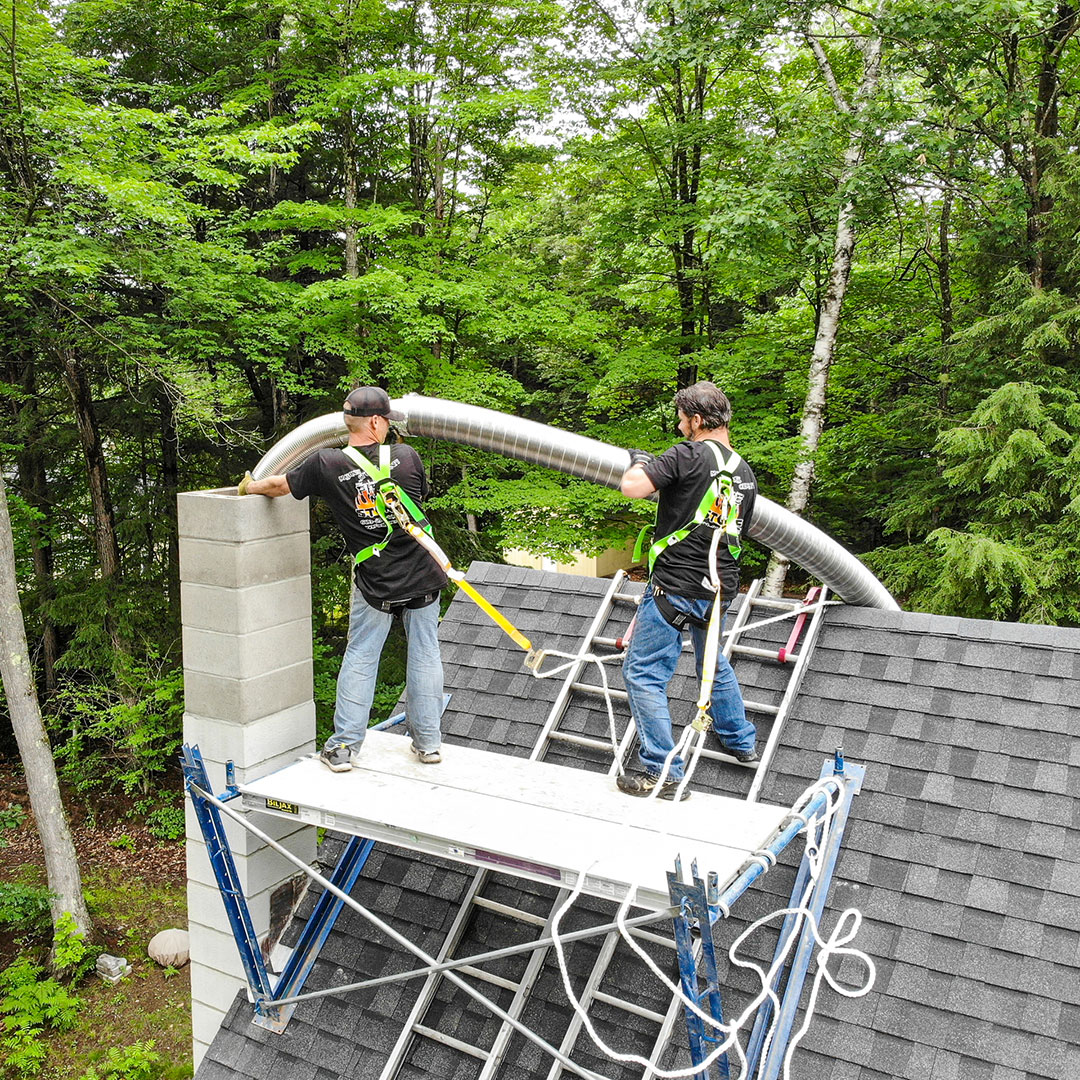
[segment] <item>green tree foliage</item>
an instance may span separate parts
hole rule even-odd
[[[469,6],[437,0],[193,4],[188,0],[76,0],[55,8],[14,0],[0,36],[0,275],[0,463],[9,482],[19,581],[43,703],[67,781],[83,789],[125,791],[168,832],[176,806],[156,794],[179,737],[177,491],[227,485],[297,422],[338,409],[344,390],[363,381],[483,405],[623,445],[662,451],[675,437],[671,396],[679,382],[714,377],[734,400],[733,438],[771,497],[783,499],[795,466],[808,365],[826,288],[838,207],[849,198],[858,218],[850,280],[837,335],[809,515],[878,568],[906,605],[990,617],[1080,622],[1071,568],[1075,511],[1080,185],[1075,7],[1052,0],[892,1],[880,9],[889,66],[870,109],[863,163],[846,179],[841,167],[852,132],[802,31],[829,25],[821,44],[839,88],[850,98],[859,78],[857,36],[872,14],[810,3],[560,3],[532,0]],[[432,520],[457,565],[519,546],[556,556],[620,543],[637,531],[648,509],[569,478],[448,443],[419,442],[433,482]],[[317,694],[325,723],[346,628],[348,579],[340,539],[322,511],[313,516]],[[391,654],[385,682],[401,681]]]

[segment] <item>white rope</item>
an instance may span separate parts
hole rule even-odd
[[[857,935],[863,916],[856,908],[845,909],[829,939],[822,939],[817,919],[808,905],[821,877],[822,853],[843,788],[835,779],[827,778],[807,788],[793,805],[789,819],[800,823],[808,869],[806,885],[797,903],[757,920],[737,937],[728,951],[731,964],[756,972],[762,989],[734,1021],[726,1024],[707,1013],[661,970],[630,933],[625,920],[641,879],[631,882],[615,916],[620,936],[668,991],[707,1026],[725,1035],[704,1060],[683,1069],[663,1070],[638,1054],[619,1052],[602,1039],[572,987],[560,927],[564,916],[579,899],[594,861],[579,869],[575,886],[552,919],[550,934],[567,997],[594,1045],[611,1060],[639,1065],[663,1080],[679,1080],[707,1071],[720,1056],[734,1049],[744,1075],[748,1064],[740,1035],[743,1026],[767,998],[772,1004],[772,1018],[762,1046],[758,1073],[764,1067],[779,1019],[780,1003],[774,987],[805,924],[810,929],[817,951],[817,968],[802,1026],[789,1041],[783,1062],[784,1080],[790,1080],[791,1059],[812,1020],[823,979],[842,996],[861,997],[870,991],[877,976],[873,960],[861,950],[846,947]],[[608,718],[609,738],[618,770],[623,773],[609,684],[604,664],[623,660],[622,652],[602,657],[589,652],[572,654],[545,649],[545,653],[568,661],[547,672],[532,669],[536,678],[550,678],[578,664],[591,663],[598,668]],[[687,723],[664,763],[648,800],[659,798],[675,756],[685,756],[686,766],[673,797],[679,801],[698,764],[707,732]],[[768,970],[739,957],[739,947],[756,931],[777,918],[793,917],[790,931]],[[844,987],[827,967],[832,956],[854,956],[867,966],[867,980],[861,987]],[[819,600],[778,615],[723,632],[722,638],[816,610],[837,601]],[[747,863],[760,865],[764,873],[777,864],[775,855],[764,848],[749,854]],[[821,792],[827,795],[823,808],[812,816],[804,808]],[[719,909],[725,918],[731,916],[729,906],[720,902]],[[683,752],[692,744],[689,755]]]
[[[748,1063],[739,1035],[744,1024],[767,998],[773,1005],[773,1017],[762,1048],[761,1063],[765,1061],[779,1017],[779,1000],[773,987],[798,938],[804,920],[809,926],[818,950],[816,974],[802,1027],[789,1042],[784,1059],[784,1080],[789,1080],[791,1058],[813,1017],[822,978],[842,996],[857,997],[867,994],[873,985],[877,973],[871,958],[860,950],[846,947],[859,931],[862,914],[852,907],[844,911],[832,935],[826,940],[820,936],[818,923],[808,904],[821,876],[822,853],[843,788],[835,779],[825,779],[807,789],[794,805],[791,817],[801,822],[809,870],[806,885],[797,904],[759,919],[738,936],[728,951],[732,964],[756,971],[762,989],[734,1021],[727,1024],[716,1020],[683,992],[636,942],[626,925],[626,916],[639,882],[630,883],[616,916],[620,935],[671,994],[709,1027],[724,1033],[724,1038],[704,1060],[683,1069],[663,1070],[638,1054],[620,1052],[604,1042],[592,1024],[587,1011],[573,991],[559,927],[564,916],[581,894],[590,865],[581,869],[574,888],[552,920],[551,935],[567,997],[596,1047],[612,1060],[647,1067],[664,1080],[676,1080],[701,1073],[723,1054],[734,1048],[743,1073]],[[761,926],[789,914],[795,917],[790,932],[768,972],[752,961],[741,960],[737,949]],[[842,986],[827,968],[830,958],[845,955],[863,960],[869,973],[864,985],[853,988]],[[811,819],[801,810],[820,792],[826,793],[826,804]],[[777,861],[771,852],[759,851],[750,856],[766,870]],[[659,783],[647,798],[655,799],[661,789]],[[725,917],[730,913],[726,905],[719,905]],[[663,767],[667,772],[674,749]]]
[[[623,657],[622,652],[606,656],[598,656],[590,652],[574,654],[553,650],[544,650],[544,655],[565,659],[568,662],[542,673],[537,667],[531,669],[535,678],[546,679],[562,673],[580,663],[594,663],[599,672],[608,719],[608,733],[614,759],[618,760],[620,773],[624,771],[618,752],[618,740],[616,725],[609,684],[604,664],[616,662],[622,663]]]

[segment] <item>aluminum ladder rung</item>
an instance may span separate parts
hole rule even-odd
[[[474,906],[483,908],[528,924],[543,927],[547,921],[545,917],[535,915],[529,912],[476,895],[472,901]]]
[[[817,641],[817,637],[824,620],[824,605],[828,597],[828,589],[824,586],[811,589],[805,599],[786,607],[792,612],[805,607],[814,607],[812,611],[796,616],[796,627],[789,641],[793,648],[798,646],[779,705],[762,710],[757,704],[746,703],[747,709],[756,708],[775,717],[764,746],[760,749],[760,761],[746,797],[747,802],[755,802],[759,797],[782,735],[782,731],[797,695]],[[760,597],[756,597],[757,602],[778,605],[780,601],[762,601]],[[801,624],[801,644],[795,636]]]
[[[665,1015],[662,1019],[660,1030],[654,1043],[652,1052],[648,1056],[649,1063],[641,1075],[641,1080],[652,1080],[659,1065],[660,1059],[670,1040],[678,1015],[682,1010],[682,1003],[680,997],[672,996]],[[692,943],[692,954],[696,968],[702,949],[700,939],[695,939]]]
[[[580,992],[579,999],[583,1009],[587,1012],[602,979],[610,963],[620,939],[618,932],[612,931],[606,934],[602,945],[585,985]],[[560,1046],[560,1052],[569,1057],[584,1025],[580,1014],[575,1010],[569,1021]],[[559,1080],[567,1070],[557,1058],[551,1065],[546,1080]]]
[[[477,979],[513,992],[520,990],[521,984],[486,971],[472,965],[463,965],[456,969],[460,975],[469,975]]]
[[[587,662],[579,659],[570,666],[554,702],[542,727],[530,756],[530,760],[542,760],[552,740],[558,736],[558,728],[564,717],[573,693],[577,690],[587,693],[602,694],[602,687],[580,682]],[[593,618],[582,639],[581,654],[587,654],[600,639],[600,633],[611,617],[616,598],[635,599],[617,591],[627,575],[621,569],[613,578]],[[612,691],[612,698],[625,697],[625,691]],[[609,638],[603,641],[615,641]]]
[[[733,654],[750,656],[780,663],[779,656],[779,649],[771,650],[758,647],[742,645],[737,643],[732,646]],[[794,662],[798,657],[797,653],[787,654],[787,656],[783,663]]]
[[[605,637],[596,637],[592,639],[592,645],[598,645],[614,649],[621,649],[625,647],[619,645],[620,639]]]
[[[650,1021],[658,1025],[662,1025],[665,1019],[664,1015],[634,1004],[600,990],[595,990],[592,995],[593,1000],[603,1002],[628,1013]]]
[[[603,697],[605,693],[604,687],[595,684],[575,682],[570,685],[572,690],[594,696]],[[605,692],[609,694],[613,700],[627,701],[628,699],[626,691],[614,688],[610,688]]]
[[[741,762],[732,755],[724,751],[718,751],[702,747],[698,752],[700,757],[729,764],[734,764],[752,770],[756,770],[759,765],[759,761],[747,762]]]
[[[553,740],[607,752],[611,750],[611,745],[609,741],[568,733],[554,731],[549,734],[549,738]]]
[[[640,603],[642,594],[632,594],[619,592],[615,592],[612,596],[612,599],[637,605]]]
[[[671,938],[665,938],[659,935],[643,929],[637,928],[630,928],[629,933],[634,937],[657,945],[673,951],[677,948],[675,941]]]
[[[412,1029],[413,1032],[487,1062],[490,1056],[490,1052],[474,1046],[447,1034],[421,1024],[415,1024]]]
[[[776,716],[779,711],[779,706],[771,704],[763,703],[744,699],[744,706],[747,711],[752,711],[762,713],[767,715]]]
[[[781,611],[793,611],[803,606],[803,600],[782,600],[774,598],[756,596],[750,602],[751,606],[761,607]]]

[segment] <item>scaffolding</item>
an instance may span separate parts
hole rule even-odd
[[[556,943],[596,936],[601,945],[580,997],[585,1012],[597,1002],[629,1012],[656,1031],[641,1080],[655,1076],[680,1013],[684,1015],[695,1077],[729,1076],[727,1054],[713,1055],[717,1040],[705,1018],[723,1022],[722,996],[711,929],[800,833],[821,830],[820,815],[828,808],[831,819],[808,908],[820,919],[854,795],[861,786],[863,770],[837,754],[823,764],[816,791],[804,807],[788,808],[760,803],[758,795],[815,639],[826,596],[817,590],[802,604],[761,599],[757,582],[745,598],[725,643],[725,653],[773,660],[789,673],[777,704],[747,702],[747,708],[771,716],[773,722],[747,799],[696,793],[691,803],[630,800],[616,792],[610,778],[621,766],[617,758],[606,775],[544,762],[548,749],[559,743],[612,753],[605,741],[561,729],[574,694],[596,695],[605,689],[581,680],[590,655],[604,647],[619,652],[621,635],[604,636],[608,621],[640,598],[624,591],[621,573],[607,590],[527,760],[456,745],[437,771],[414,761],[406,740],[384,731],[369,731],[359,768],[328,780],[322,765],[310,757],[241,787],[228,770],[224,794],[214,796],[197,747],[184,747],[184,774],[249,984],[256,1024],[282,1031],[298,1001],[397,979],[425,980],[379,1079],[396,1080],[415,1039],[433,1039],[480,1061],[479,1080],[493,1080],[515,1031],[535,1041],[553,1057],[549,1080],[568,1072],[594,1077],[570,1058],[585,1022],[576,1012],[558,1048],[529,1032],[520,1018],[550,951]],[[376,841],[474,866],[475,873],[436,957],[403,940],[422,965],[409,972],[326,991],[303,992],[304,981],[344,905],[388,929],[349,896]],[[273,980],[265,967],[225,835],[223,817],[235,819],[325,887],[280,976]],[[773,1080],[779,1076],[814,948],[814,928],[789,914],[779,931],[771,991],[757,1010],[743,1074]],[[603,990],[605,974],[624,933],[675,953],[682,991],[661,1014]],[[322,877],[251,824],[253,813],[290,818],[345,833],[351,837],[329,880]],[[428,1021],[429,1008],[447,979],[501,1018],[491,1044],[474,1046]],[[636,906],[644,915],[556,936],[557,914],[575,891]],[[457,956],[469,920],[481,909],[525,927],[535,936],[522,946]],[[557,895],[548,912],[541,915],[502,903],[485,893],[495,871],[555,886]],[[761,609],[798,623],[778,653],[739,643]],[[509,980],[484,966],[515,953],[529,956],[521,978]],[[792,892],[792,908],[806,890],[810,867],[804,856]],[[485,985],[511,992],[510,1006],[501,1009],[477,987]],[[623,760],[633,751],[633,722],[628,718],[616,752]],[[735,759],[698,746],[695,753],[729,764]],[[674,932],[669,938],[651,928],[669,920]],[[621,693],[611,689],[606,700],[619,703]]]

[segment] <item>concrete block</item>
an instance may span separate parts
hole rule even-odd
[[[230,942],[229,947],[234,954],[237,950],[219,890],[214,882],[207,883],[192,879],[187,883],[188,927],[199,926],[222,936],[221,940]],[[263,890],[249,899],[249,910],[251,914],[253,927],[260,942],[264,942],[270,926],[271,895],[279,888],[280,883]],[[197,961],[222,970],[232,970],[231,966],[222,969],[222,964],[213,957],[200,955]],[[296,871],[297,876],[304,877],[300,872]]]
[[[245,770],[238,768],[234,771],[240,786],[293,764],[305,756],[313,756],[312,749],[313,743],[309,742],[300,747],[293,748],[274,758]],[[221,782],[211,785],[217,790],[223,787],[226,770],[226,761],[217,762],[204,756],[204,763],[211,778],[222,778]],[[254,818],[251,822],[259,828],[264,828],[262,818]],[[263,831],[270,832],[270,828]]]
[[[269,717],[281,711],[313,700],[313,666],[310,659],[250,679],[237,679],[185,670],[185,707],[187,712],[199,715],[208,720],[219,720],[237,724],[245,724],[255,720]]]
[[[225,828],[241,885],[249,899],[260,891],[303,871],[236,822],[228,821]],[[260,814],[257,821],[259,827],[268,826],[263,831],[306,865],[314,865],[316,827],[293,819]],[[189,822],[193,827],[193,835],[186,843],[188,879],[208,884],[216,883],[202,838],[194,822]],[[275,876],[274,867],[279,868]]]
[[[187,885],[187,914],[189,927],[198,925],[218,930],[228,922],[220,892],[216,885],[206,884],[194,879],[189,879]],[[205,958],[199,957],[197,962],[203,962]]]
[[[307,863],[313,863],[314,858],[309,859],[300,849],[285,841],[307,828],[314,835],[315,827],[301,823],[295,818],[263,814],[252,814],[251,823],[276,842],[282,843],[288,850],[293,851]],[[230,819],[225,824],[225,830],[234,858],[237,862],[239,871],[243,874],[242,861],[266,846],[263,840]],[[188,860],[188,875],[197,875],[196,879],[209,883],[215,880],[210,872],[209,861],[195,858],[198,853],[196,850]],[[204,849],[203,838],[191,807],[186,814],[187,834],[189,843]]]
[[[223,634],[247,634],[296,619],[310,618],[311,608],[310,578],[306,574],[240,588],[224,588],[220,586],[187,582],[181,583],[181,607],[184,627],[214,631]]]
[[[240,679],[253,678],[312,657],[312,628],[310,615],[246,634],[222,633],[185,626],[182,632],[184,673],[198,672]]]
[[[289,496],[270,498],[263,496],[237,496],[235,487],[180,493],[177,500],[178,529],[181,539],[186,537],[227,542],[239,542],[297,532],[307,533],[309,526],[309,499],[297,500]]]
[[[194,1070],[198,1069],[221,1025],[225,1018],[226,1012],[193,1001],[191,1013],[193,1037],[192,1042]]]
[[[287,535],[232,544],[223,542],[181,537],[179,541],[180,569],[182,581],[237,589],[308,574],[310,570],[310,541],[307,533],[295,533]]]
[[[205,963],[222,970],[235,970],[231,963],[234,956],[239,964],[238,951],[216,881],[211,874],[208,880],[192,877],[188,881],[188,901],[196,906],[199,914],[209,919],[207,923],[197,922],[189,915],[188,929],[190,934],[198,927],[217,934],[228,947],[221,956],[201,951],[199,944],[192,944],[192,963]],[[267,935],[270,924],[270,897],[274,889],[270,888],[253,895],[245,895],[253,929],[260,940]],[[242,967],[235,967],[236,971],[242,972]]]
[[[185,713],[183,725],[184,739],[187,744],[198,746],[204,759],[215,794],[223,790],[225,781],[223,763],[231,759],[237,764],[237,782],[250,782],[313,750],[316,720],[314,701],[309,700],[245,724],[204,717],[191,712]]]
[[[229,972],[200,963],[191,963],[192,1001],[226,1012],[239,990],[247,994],[247,984],[238,956],[230,938],[226,941],[222,940],[213,932],[194,925],[191,929],[193,942],[197,934],[200,941],[200,954],[209,956],[215,948],[220,951],[227,947],[232,952],[221,957],[225,963],[229,954],[235,961],[235,968]]]

